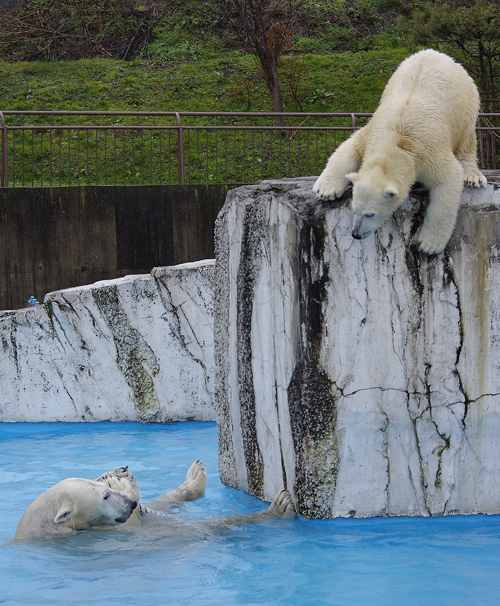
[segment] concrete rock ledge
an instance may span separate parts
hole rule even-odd
[[[456,230],[444,253],[430,257],[418,253],[413,239],[426,201],[426,192],[414,190],[408,203],[375,235],[359,242],[352,238],[349,194],[337,202],[321,203],[311,193],[313,178],[267,182],[230,191],[216,227],[215,325],[216,405],[219,428],[219,464],[222,481],[268,501],[284,486],[294,494],[299,513],[311,518],[500,513],[500,192],[495,184],[483,190],[465,190]]]
[[[2,352],[0,359],[0,421],[127,421],[166,422],[184,420],[214,420],[213,395],[213,284],[214,260],[156,268],[150,274],[132,276],[49,293],[42,305],[13,312],[0,312],[0,341]]]

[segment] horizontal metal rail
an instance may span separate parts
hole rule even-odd
[[[171,116],[220,117],[287,117],[325,117],[329,118],[334,117],[371,117],[373,113],[351,112],[316,112],[312,113],[296,112],[200,112],[181,111],[179,112],[171,111],[92,111],[64,110],[60,111],[46,110],[3,110],[4,115],[12,115],[31,116],[35,115],[46,116],[57,116],[61,115],[82,116]]]
[[[352,133],[367,123],[371,113],[341,113],[203,112],[34,111],[7,110],[0,113],[1,141],[1,187],[137,184],[190,184],[219,183],[234,184],[256,182],[265,179],[317,174],[322,171],[329,156]],[[500,135],[500,113],[479,114],[477,128],[481,167],[497,169]],[[285,118],[285,126],[277,126],[273,123],[277,116]],[[18,118],[17,124],[10,124],[14,117]]]

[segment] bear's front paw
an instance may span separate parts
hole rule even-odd
[[[419,250],[424,253],[430,255],[437,254],[443,251],[450,238],[434,233],[422,226],[418,234],[417,239],[419,246]]]
[[[268,510],[268,513],[282,518],[292,518],[296,516],[296,514],[291,495],[287,490],[282,490],[276,495],[271,504]]]
[[[313,192],[320,198],[324,200],[332,200],[341,197],[345,191],[350,182],[346,179],[332,179],[320,176],[313,187]]]
[[[464,176],[464,184],[469,187],[473,187],[478,188],[487,186],[487,180],[482,173],[479,172],[475,173],[470,173]]]

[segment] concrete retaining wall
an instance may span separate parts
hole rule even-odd
[[[174,265],[214,257],[213,233],[216,216],[223,204],[227,191],[226,185],[102,186],[35,188],[0,188],[0,309],[17,309],[25,307],[27,299],[32,296],[42,301],[46,293],[134,273],[138,274],[150,272],[153,267]]]

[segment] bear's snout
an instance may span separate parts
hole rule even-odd
[[[121,516],[123,517],[115,518],[115,522],[118,524],[124,523],[128,520],[130,516],[126,517],[127,516]]]
[[[353,238],[359,240],[364,239],[371,235],[376,227],[373,222],[368,219],[365,220],[365,218],[363,214],[355,212],[352,227],[351,233]]]
[[[136,509],[137,505],[137,501],[130,498],[128,503],[130,507],[130,514]]]
[[[368,230],[361,232],[356,228],[355,227],[352,231],[352,237],[358,240],[364,239],[368,237],[372,232]]]
[[[130,499],[128,503],[127,504],[129,505],[129,509],[126,511],[124,515],[115,518],[115,523],[120,524],[126,522],[130,517],[137,506],[137,501]]]

